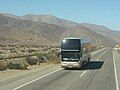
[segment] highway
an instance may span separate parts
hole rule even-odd
[[[84,69],[81,70],[77,69],[63,69],[59,67],[61,66],[57,66],[47,71],[41,72],[42,74],[35,75],[28,79],[29,78],[26,78],[9,83],[0,87],[0,90],[120,90],[120,69],[119,71],[120,63],[120,55],[114,50],[110,48],[106,48],[108,49],[105,49],[92,55],[91,61],[84,66]]]

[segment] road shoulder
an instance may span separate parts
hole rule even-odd
[[[113,59],[115,72],[116,82],[116,90],[120,90],[120,69],[119,71],[120,65],[120,56],[116,50],[113,50]]]

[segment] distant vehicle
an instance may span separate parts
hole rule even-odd
[[[120,45],[116,45],[117,46],[113,49],[117,50],[120,50]]]
[[[76,38],[65,38],[61,43],[61,67],[64,68],[83,68],[83,67],[85,64],[86,63],[90,61],[91,53],[91,42],[89,40]]]

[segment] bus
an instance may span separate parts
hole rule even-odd
[[[86,63],[90,61],[91,55],[91,41],[90,41],[86,39],[72,38],[66,38],[62,40],[61,45],[61,67],[64,68],[83,68],[83,67]]]

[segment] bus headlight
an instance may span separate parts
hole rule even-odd
[[[67,41],[64,39],[63,42],[64,43]]]

